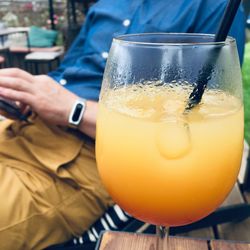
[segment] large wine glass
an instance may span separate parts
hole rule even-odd
[[[164,226],[178,226],[188,224],[199,220],[214,211],[224,200],[234,185],[239,171],[243,147],[243,123],[242,86],[241,73],[235,40],[229,36],[225,42],[213,42],[215,36],[202,34],[160,34],[138,34],[121,36],[113,40],[105,71],[100,98],[97,125],[96,150],[98,168],[103,182],[114,201],[130,214],[141,220],[152,224]],[[199,77],[207,64],[210,66],[210,73],[205,77],[206,85],[200,103],[191,108],[187,109],[187,103]]]

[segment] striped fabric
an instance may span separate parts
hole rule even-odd
[[[133,219],[130,215],[123,211],[118,205],[114,205],[114,206],[108,209],[105,214],[92,225],[92,227],[80,237],[76,238],[74,238],[63,246],[67,247],[80,245],[84,246],[86,244],[92,243],[96,243],[102,231],[107,230],[117,231],[118,230],[120,231],[130,223]]]

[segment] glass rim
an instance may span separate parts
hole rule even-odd
[[[137,45],[160,46],[183,46],[204,45],[229,45],[235,43],[236,39],[228,35],[225,41],[218,42],[210,41],[212,42],[207,41],[201,42],[175,42],[177,43],[169,42],[146,42],[126,40],[126,38],[138,37],[157,36],[164,36],[168,37],[172,36],[183,37],[198,37],[196,38],[202,37],[215,38],[215,34],[197,33],[170,33],[159,32],[155,33],[138,33],[121,35],[113,38],[113,41],[118,43],[125,44]]]

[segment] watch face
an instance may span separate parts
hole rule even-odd
[[[79,100],[77,100],[72,108],[69,118],[69,126],[74,128],[78,126],[80,124],[83,114],[85,110],[86,105],[85,102],[87,102],[83,99]]]
[[[73,116],[72,115],[72,120],[74,123],[78,121],[79,121],[80,116],[83,108],[83,105],[81,103],[77,103],[76,107],[75,105],[75,110]]]

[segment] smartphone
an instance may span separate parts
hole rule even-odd
[[[4,113],[8,114],[8,116],[14,119],[17,119],[23,121],[27,121],[27,116],[23,114],[18,106],[15,102],[4,98],[0,98],[0,109],[4,116]]]

